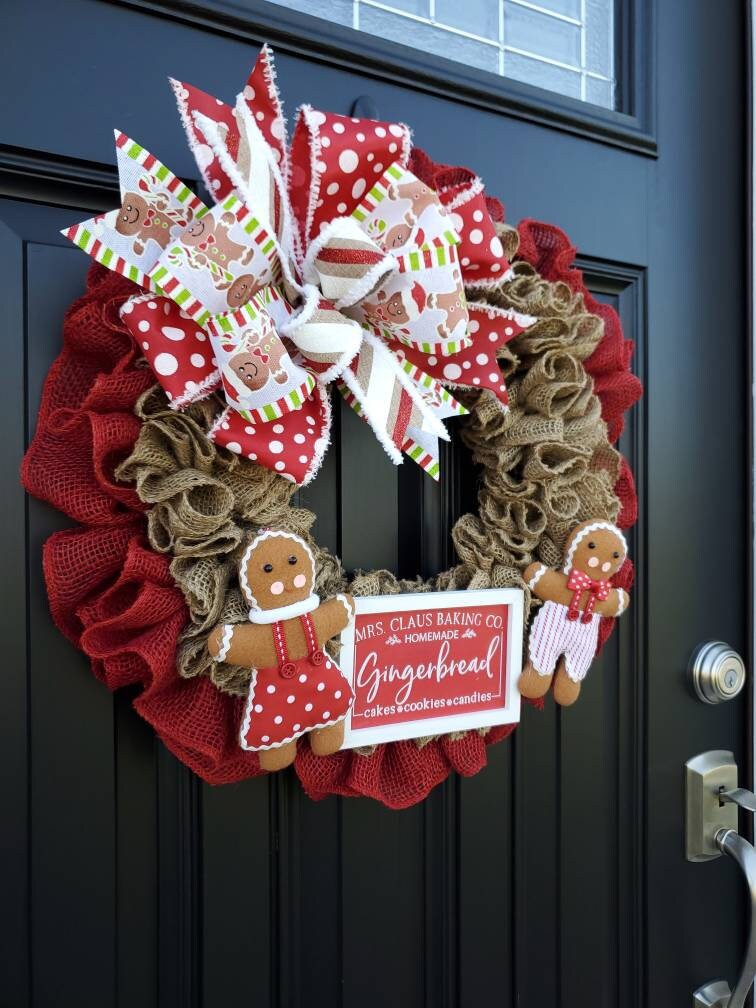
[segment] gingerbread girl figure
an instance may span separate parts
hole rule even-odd
[[[600,618],[618,616],[628,607],[629,595],[623,590],[612,587],[610,578],[622,567],[627,555],[627,544],[621,531],[609,521],[591,520],[577,526],[567,539],[563,569],[558,571],[535,562],[524,571],[524,578],[532,592],[545,601],[532,623],[529,641],[529,661],[525,664],[519,683],[520,694],[532,700],[544,696],[553,683],[554,700],[563,707],[575,703],[596,651]]]
[[[296,756],[298,738],[309,732],[311,749],[317,756],[337,753],[344,740],[344,720],[355,698],[351,686],[335,661],[323,649],[327,641],[342,631],[354,617],[354,598],[343,593],[322,603],[313,592],[315,569],[313,553],[302,539],[288,532],[265,530],[256,535],[243,554],[238,577],[244,598],[249,605],[249,623],[218,625],[209,636],[208,649],[216,661],[227,661],[253,670],[240,732],[240,747],[259,753],[260,767],[271,772],[290,765]]]

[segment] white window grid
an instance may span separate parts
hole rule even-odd
[[[587,69],[587,19],[586,0],[580,0],[580,16],[576,17],[546,8],[531,0],[508,0],[514,5],[538,13],[579,28],[580,34],[580,66],[545,56],[535,52],[508,44],[506,40],[506,16],[504,0],[498,0],[498,37],[493,39],[446,24],[435,16],[435,0],[428,0],[428,16],[421,15],[403,10],[381,0],[353,0],[353,29],[360,30],[360,10],[367,7],[374,8],[408,20],[441,29],[447,32],[491,46],[498,50],[498,74],[506,77],[506,54],[512,53],[546,64],[580,74],[580,99],[587,101],[587,80],[592,79],[614,85],[613,77]],[[610,3],[610,38],[614,38],[614,4]],[[612,74],[614,64],[612,55]]]

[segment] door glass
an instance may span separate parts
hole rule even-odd
[[[281,5],[358,29],[364,32],[568,96],[608,108],[615,108],[614,0],[436,0],[310,0],[274,0]]]

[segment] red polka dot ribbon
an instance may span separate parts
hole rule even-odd
[[[486,388],[505,409],[506,390],[496,359],[497,349],[536,320],[530,317],[466,300],[465,285],[485,286],[511,275],[479,179],[464,170],[439,169],[431,188],[409,171],[410,135],[406,125],[343,116],[302,106],[289,145],[270,50],[265,46],[233,108],[188,84],[172,81],[188,140],[215,204],[206,206],[149,152],[121,133],[115,134],[122,206],[63,232],[98,261],[142,285],[149,292],[126,303],[122,316],[176,409],[220,389],[228,402],[209,434],[213,440],[303,485],[315,476],[329,439],[330,411],[327,386],[331,381],[371,428],[395,464],[406,454],[438,479],[438,438],[449,439],[443,420],[466,412],[448,388]]]

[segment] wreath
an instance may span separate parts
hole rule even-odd
[[[528,621],[540,604],[522,575],[533,561],[558,567],[572,529],[591,518],[630,528],[638,511],[632,472],[615,447],[626,412],[641,394],[630,368],[633,344],[624,338],[615,310],[592,299],[574,262],[575,251],[559,228],[533,221],[505,225],[503,209],[469,170],[438,165],[411,144],[408,127],[328,114],[303,107],[288,149],[270,52],[264,47],[234,110],[184,83],[172,82],[191,145],[215,205],[208,209],[147,150],[116,133],[122,207],[63,232],[94,258],[85,293],[65,314],[62,350],[45,381],[36,431],[21,468],[25,487],[78,524],[47,539],[42,562],[53,620],[109,688],[138,687],[133,705],[172,753],[210,784],[238,781],[262,773],[258,753],[239,748],[239,731],[251,669],[213,659],[207,643],[214,626],[243,623],[249,608],[235,578],[240,560],[253,535],[271,528],[301,536],[313,554],[318,595],[364,595],[497,587],[522,588]],[[447,436],[443,420],[452,416],[480,474],[478,511],[460,517],[451,533],[459,563],[430,579],[401,580],[387,570],[350,572],[312,536],[316,515],[291,503],[297,488],[313,479],[328,447],[332,385],[372,428],[394,463],[406,457],[439,479],[438,438]],[[293,765],[308,796],[367,795],[398,809],[422,800],[452,769],[468,777],[486,765],[486,747],[511,733],[511,725],[317,755],[303,738]],[[632,584],[632,564],[627,558],[612,583],[627,590]],[[599,645],[611,634],[614,619],[600,619]],[[238,248],[239,226],[249,238]]]

